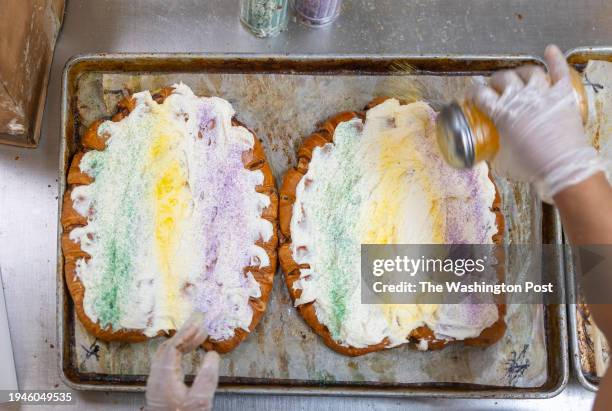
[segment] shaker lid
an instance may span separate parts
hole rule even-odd
[[[443,107],[436,119],[436,131],[438,144],[444,158],[450,165],[456,168],[469,168],[473,166],[475,159],[475,150],[473,136],[468,122],[458,101],[454,101]]]

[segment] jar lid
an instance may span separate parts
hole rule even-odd
[[[447,163],[456,168],[469,168],[474,165],[475,157],[475,152],[474,141],[470,126],[460,105],[457,101],[454,101],[443,107],[436,119],[436,131],[438,144],[443,156]]]

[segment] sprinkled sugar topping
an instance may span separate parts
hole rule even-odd
[[[256,186],[263,182],[263,172],[244,169],[241,154],[253,147],[254,137],[246,128],[232,125],[233,107],[224,99],[197,97],[186,85],[178,84],[162,104],[155,103],[148,91],[135,94],[136,106],[129,116],[118,122],[107,121],[100,125],[97,133],[109,135],[105,151],[87,151],[80,164],[80,169],[95,179],[92,184],[77,187],[71,192],[75,210],[87,218],[87,226],[73,229],[70,235],[92,259],[77,261],[77,275],[85,286],[84,308],[87,315],[103,327],[143,329],[146,335],[153,336],[159,331],[179,328],[195,308],[204,312],[210,337],[219,340],[231,338],[236,328],[248,329],[253,317],[248,298],[261,296],[259,285],[251,273],[244,273],[244,267],[271,264],[265,250],[254,244],[258,239],[269,240],[273,233],[272,224],[260,217],[263,209],[269,205],[269,197],[256,192]]]
[[[490,209],[495,197],[495,187],[489,178],[487,165],[482,164],[471,170],[459,171],[448,167],[436,150],[434,124],[435,112],[424,102],[402,105],[394,98],[368,110],[365,123],[356,118],[336,126],[333,143],[315,149],[307,172],[298,185],[291,223],[293,256],[298,264],[309,264],[310,268],[301,270],[301,278],[293,284],[302,291],[296,305],[313,302],[318,320],[328,328],[333,338],[341,344],[359,348],[379,343],[387,337],[392,346],[404,343],[412,330],[423,325],[429,326],[439,338],[463,339],[476,336],[498,319],[496,305],[454,305],[451,311],[447,306],[428,305],[361,305],[360,274],[360,247],[362,243],[377,244],[491,243],[497,228],[494,214]]]

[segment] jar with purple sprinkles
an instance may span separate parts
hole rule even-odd
[[[294,0],[294,6],[299,18],[301,22],[310,26],[317,27],[327,25],[336,20],[340,13],[342,0]]]

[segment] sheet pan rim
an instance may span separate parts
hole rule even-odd
[[[144,392],[144,385],[91,384],[74,381],[66,371],[65,331],[68,300],[67,300],[62,263],[63,259],[60,240],[62,229],[59,219],[61,215],[62,199],[64,194],[67,162],[67,139],[68,125],[71,120],[71,82],[78,78],[80,63],[99,63],[143,59],[151,61],[215,59],[219,61],[238,58],[247,59],[254,59],[260,62],[270,61],[285,62],[312,63],[321,60],[343,59],[349,61],[387,62],[398,59],[404,61],[412,60],[416,63],[447,59],[466,63],[473,62],[482,62],[495,63],[506,62],[508,66],[525,63],[545,65],[540,57],[528,55],[503,55],[426,54],[364,55],[351,54],[347,55],[293,55],[234,53],[94,53],[75,55],[68,60],[63,70],[62,81],[61,126],[58,179],[57,292],[57,336],[59,350],[58,363],[61,380],[74,390]],[[396,388],[335,387],[273,386],[266,387],[237,385],[219,386],[218,393],[229,393],[289,395],[331,395],[336,396],[351,395],[379,397],[403,397],[468,398],[515,399],[552,398],[565,389],[569,378],[569,365],[568,360],[566,310],[565,305],[557,305],[550,309],[559,325],[560,374],[552,387],[542,389],[538,387],[531,388],[493,387],[482,390],[463,391],[459,389],[422,387]],[[558,266],[560,278],[559,284],[563,289],[565,285],[562,277],[564,273],[563,261],[559,261]],[[560,239],[560,222],[555,218],[554,230],[556,238]],[[471,70],[458,71],[456,75],[476,75],[482,73]],[[449,75],[448,72],[440,71],[439,75]],[[437,74],[424,71],[417,74]]]

